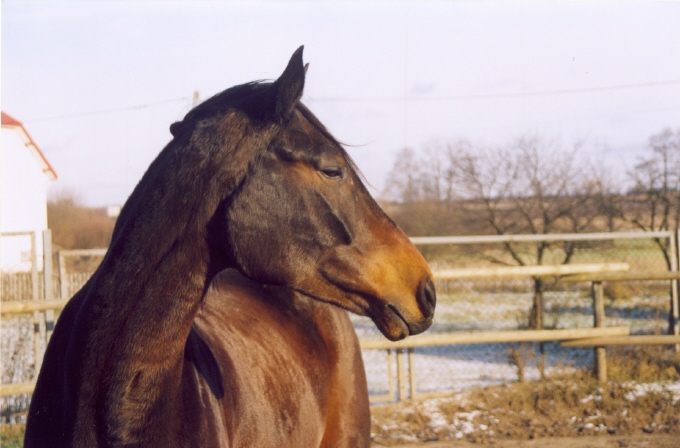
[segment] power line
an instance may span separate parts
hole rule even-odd
[[[170,103],[182,102],[186,102],[191,99],[187,97],[180,97],[182,98],[169,99],[151,103],[148,103],[101,110],[76,113],[57,116],[35,118],[22,120],[24,123],[45,121],[74,118],[96,115],[100,115],[133,110],[139,110]]]
[[[592,93],[640,88],[659,87],[674,85],[680,85],[680,78],[675,80],[606,86],[586,88],[545,90],[524,92],[495,93],[483,94],[452,95],[430,96],[398,97],[354,98],[327,97],[311,98],[307,98],[306,101],[315,102],[391,102],[416,101],[433,101],[466,100],[507,98],[528,97],[570,94]]]
[[[674,85],[680,85],[680,78],[675,80],[606,86],[588,88],[547,90],[537,91],[500,93],[432,96],[356,98],[326,97],[308,97],[304,101],[315,102],[393,102],[414,101],[439,101],[508,98],[555,95],[589,93],[640,88],[659,87]],[[108,109],[75,113],[56,116],[34,118],[21,120],[26,123],[75,118],[144,109],[170,103],[183,102],[188,102],[192,100],[189,96],[155,102]],[[194,92],[194,102],[196,98],[198,92]]]

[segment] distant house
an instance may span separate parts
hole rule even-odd
[[[42,231],[47,229],[47,189],[50,182],[57,179],[57,174],[37,145],[20,122],[3,111],[1,117],[0,152],[0,232],[4,235],[0,240],[0,267],[3,272],[30,271],[31,267],[31,236],[7,236],[8,233],[37,232],[36,249],[39,269],[42,269]]]

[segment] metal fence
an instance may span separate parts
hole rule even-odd
[[[413,238],[434,270],[484,268],[517,263],[507,252],[509,244],[529,264],[538,244],[549,243],[542,264],[557,264],[565,256],[565,250],[573,251],[569,263],[627,263],[631,271],[665,271],[669,268],[660,247],[668,248],[673,263],[670,270],[677,270],[676,235],[670,232],[628,233],[490,237]],[[483,343],[479,344],[452,344],[417,347],[410,351],[410,364],[399,364],[394,350],[372,349],[363,351],[370,392],[374,399],[394,399],[397,369],[407,369],[414,393],[448,392],[516,380],[519,366],[527,379],[539,378],[539,355],[535,344],[519,343]],[[434,324],[427,335],[483,331],[507,331],[527,329],[534,293],[534,282],[531,277],[490,277],[485,278],[437,279],[438,302]],[[41,273],[2,273],[2,302],[69,298],[85,283],[105,254],[105,249],[82,251],[60,251],[46,258]],[[667,333],[672,293],[677,295],[677,282],[658,281],[620,285],[613,284],[606,287],[606,326],[628,326],[633,334],[654,334]],[[47,312],[32,312],[27,314],[2,316],[2,384],[33,381],[55,316]],[[566,283],[555,277],[546,279],[543,286],[544,328],[553,329],[589,328],[593,326],[593,313],[589,283]],[[546,343],[544,360],[547,372],[591,365],[594,351],[580,348],[563,348],[555,343]],[[5,420],[22,419],[31,396],[22,394],[1,398],[0,409]],[[381,335],[370,319],[352,315],[352,319],[360,340],[380,339]],[[46,247],[45,254],[52,254],[51,248]]]

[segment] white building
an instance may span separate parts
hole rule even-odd
[[[47,229],[47,190],[49,183],[57,178],[56,173],[39,148],[19,121],[3,112],[1,112],[2,124],[0,138],[0,231],[3,235],[0,241],[0,267],[3,272],[30,271],[31,267],[31,237],[27,235],[21,236],[7,236],[8,233],[37,232],[36,246],[38,269],[42,269],[42,231]]]

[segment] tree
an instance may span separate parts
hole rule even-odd
[[[401,210],[393,218],[411,235],[494,234],[500,235],[528,233],[543,234],[570,232],[575,233],[592,230],[599,213],[604,182],[591,166],[580,157],[579,144],[567,150],[556,142],[530,135],[519,138],[507,145],[494,148],[480,148],[463,139],[445,145],[437,144],[428,145],[419,158],[413,150],[402,150],[390,176],[391,197],[401,203]],[[550,262],[568,263],[573,256],[577,242],[538,242],[529,253],[514,243],[505,243],[504,248],[509,257],[500,257],[487,253],[479,254],[495,264],[533,265],[543,264],[548,253],[562,253],[562,258]],[[543,328],[542,300],[544,285],[542,278],[534,278],[534,299],[530,317],[530,327]]]
[[[642,158],[628,174],[632,187],[626,196],[619,201],[611,202],[608,213],[642,231],[674,231],[677,236],[680,225],[680,129],[667,129],[651,136],[647,145],[648,155]],[[672,267],[670,243],[668,239],[655,238],[655,243],[663,254],[668,270]],[[671,299],[671,311],[669,315],[669,333],[677,324],[675,318],[677,312]]]
[[[413,150],[407,147],[403,149],[398,153],[390,175],[388,177],[384,194],[390,199],[404,203],[413,203],[422,200],[420,183],[421,179],[420,165]]]
[[[388,177],[383,195],[392,205],[387,207],[391,215],[410,236],[421,236],[453,234],[469,228],[456,205],[459,199],[455,192],[458,160],[462,151],[471,152],[471,145],[468,141],[462,140],[447,144],[435,142],[429,144],[418,154],[410,148],[401,149]]]
[[[599,213],[597,196],[602,183],[587,163],[580,158],[579,144],[566,150],[556,143],[534,136],[523,136],[505,147],[470,153],[461,158],[458,178],[461,193],[481,206],[482,211],[481,221],[497,235],[530,233],[528,234],[577,233],[591,230]],[[551,242],[543,241],[536,243],[532,252],[520,251],[516,244],[504,242],[504,250],[510,255],[512,262],[487,254],[483,255],[491,262],[500,264],[543,265],[547,253],[561,253],[562,257],[557,262],[561,264],[569,263],[576,248],[576,242]],[[543,327],[543,280],[537,276],[534,280],[534,297],[530,318],[530,327],[539,329]]]
[[[629,174],[634,184],[631,194],[637,198],[635,206],[629,210],[622,212],[622,217],[644,231],[665,230],[671,230],[678,231],[680,220],[680,129],[674,131],[667,129],[650,137],[648,145],[650,155],[642,159]],[[667,265],[671,266],[669,249],[667,245],[657,240],[658,244],[664,255]]]
[[[107,248],[109,244],[115,223],[115,219],[108,217],[104,209],[89,208],[83,205],[73,192],[61,192],[49,200],[47,206],[48,226],[52,232],[52,240],[54,244],[65,249]]]

